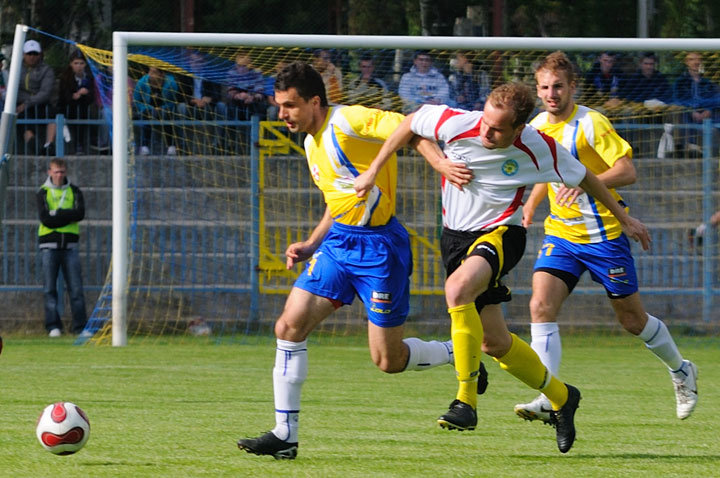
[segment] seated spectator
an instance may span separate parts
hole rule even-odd
[[[451,67],[452,71],[449,77],[449,80],[457,107],[466,110],[482,110],[484,105],[485,99],[490,92],[489,83],[489,79],[485,73],[481,71],[476,71],[474,64],[469,58],[466,52],[458,51],[451,63]]]
[[[222,86],[217,83],[203,78],[208,74],[205,70],[206,60],[202,53],[194,50],[187,51],[188,64],[186,68],[192,75],[179,75],[177,79],[182,98],[182,102],[178,104],[178,115],[186,119],[200,120],[196,123],[185,125],[181,128],[183,138],[189,138],[193,136],[193,141],[185,146],[192,149],[194,153],[207,153],[207,148],[218,148],[222,146],[225,128],[212,123],[213,120],[227,120],[227,105],[222,100]]]
[[[16,109],[17,119],[37,119],[46,118],[51,119],[55,117],[55,110],[53,106],[52,97],[55,81],[55,76],[52,68],[43,61],[42,54],[42,48],[36,40],[27,40],[23,46],[23,62],[21,66],[19,90],[17,94]],[[56,122],[50,121],[47,125],[44,145],[41,153],[50,156],[55,154]],[[24,150],[26,154],[35,152],[33,140],[38,129],[37,125],[27,125],[23,132]]]
[[[225,103],[221,101],[222,96],[221,85],[203,78],[204,74],[203,70],[206,62],[204,57],[200,52],[194,51],[190,51],[188,69],[194,76],[179,76],[177,80],[179,88],[184,100],[183,104],[188,108],[188,114],[193,117],[198,118],[207,118],[209,112],[215,112],[224,118],[226,115],[227,108]],[[180,111],[181,115],[186,112]]]
[[[227,73],[225,83],[228,87],[226,96],[228,109],[232,118],[242,120],[249,120],[254,114],[264,118],[266,114],[267,104],[265,94],[265,79],[260,71],[252,67],[250,56],[247,52],[241,52],[236,55],[234,67]]]
[[[450,92],[450,87],[444,75],[432,65],[433,60],[428,51],[422,50],[416,53],[414,58],[413,65],[408,72],[402,75],[399,85],[399,95],[403,100],[405,112],[410,112],[416,109],[423,104],[446,104],[451,105]]]
[[[590,71],[585,78],[586,87],[593,89],[604,97],[603,109],[608,110],[617,108],[622,102],[619,96],[622,90],[625,79],[624,75],[616,65],[616,56],[614,53],[605,51],[600,55]]]
[[[68,120],[81,120],[94,119],[98,117],[97,104],[97,89],[84,57],[80,50],[74,50],[70,56],[69,64],[60,76],[58,96],[58,112],[64,115]],[[67,126],[74,145],[76,154],[81,154],[86,151],[91,140],[97,142],[97,126],[79,124]]]
[[[325,49],[319,49],[314,52],[314,57],[312,63],[313,68],[320,73],[326,88],[328,102],[337,104],[343,102],[343,82],[341,69],[332,62],[330,50]]]
[[[370,107],[387,110],[392,109],[392,99],[390,96],[388,87],[384,80],[375,75],[375,67],[373,59],[371,55],[367,54],[362,56],[359,62],[360,74],[349,82],[346,90],[347,96],[347,102],[350,104],[359,104]]]
[[[657,59],[653,52],[645,52],[640,58],[637,71],[627,79],[622,89],[621,95],[626,99],[633,102],[642,103],[649,108],[659,107],[671,102],[672,98],[672,90],[666,76],[657,70]]]
[[[139,79],[133,92],[133,105],[136,118],[144,120],[174,119],[176,111],[176,106],[180,98],[179,88],[173,75],[151,66],[146,74]],[[177,135],[173,134],[173,125],[166,125],[156,129],[151,125],[145,125],[141,128],[140,141],[140,155],[148,155],[152,150],[153,130],[158,131],[163,146],[167,146],[167,155],[175,155],[177,151],[175,143]]]
[[[685,57],[686,70],[676,80],[673,87],[673,102],[693,110],[682,116],[680,120],[681,123],[702,123],[705,119],[720,120],[720,88],[710,80],[704,77],[702,71],[702,56],[697,52],[688,52]],[[701,140],[699,131],[688,130],[683,134],[686,148],[692,152],[701,152]]]
[[[265,93],[268,104],[267,113],[267,119],[273,121],[278,119],[279,108],[274,98],[274,87],[277,75],[288,63],[284,60],[280,60],[275,66],[273,73],[270,75],[265,77]]]

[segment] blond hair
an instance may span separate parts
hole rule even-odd
[[[515,128],[526,123],[530,115],[535,108],[535,95],[531,87],[519,82],[510,82],[496,87],[488,96],[487,100],[493,107],[513,111],[515,115],[512,125]]]

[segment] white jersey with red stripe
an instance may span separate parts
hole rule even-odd
[[[506,148],[489,149],[484,147],[479,136],[483,113],[479,111],[468,111],[450,108],[444,105],[425,105],[413,114],[411,129],[415,134],[444,143],[444,152],[451,161],[465,164],[473,173],[474,179],[459,190],[442,179],[443,222],[445,227],[459,231],[480,231],[503,225],[521,225],[523,196],[527,186],[537,183],[561,182],[571,187],[578,186],[585,176],[586,168],[553,139],[526,125],[512,145]]]

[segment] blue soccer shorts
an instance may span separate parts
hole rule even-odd
[[[313,294],[346,304],[352,304],[355,294],[363,301],[369,321],[380,327],[392,327],[404,324],[409,312],[409,280],[412,270],[412,257],[408,233],[396,219],[392,218],[386,225],[375,227],[359,227],[334,223],[321,244],[294,285]]]
[[[562,279],[567,285],[571,293],[581,276],[587,269],[590,273],[592,280],[602,285],[611,299],[624,298],[638,291],[638,280],[629,242],[624,233],[618,238],[598,243],[579,244],[554,236],[546,236],[538,254],[533,271],[543,271]]]

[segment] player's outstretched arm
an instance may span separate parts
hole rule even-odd
[[[617,160],[609,169],[597,175],[598,179],[609,189],[612,189],[633,184],[636,182],[637,176],[636,170],[631,160],[628,156],[623,156]],[[573,188],[561,185],[556,192],[555,200],[558,205],[568,207],[574,203],[578,196],[584,192],[582,188],[578,187]]]
[[[369,166],[367,170],[355,178],[354,184],[354,188],[358,197],[363,197],[374,187],[376,175],[384,165],[392,156],[395,152],[403,146],[408,144],[415,134],[410,129],[413,114],[410,114],[401,122],[395,130],[385,142]]]
[[[579,184],[583,189],[606,206],[620,222],[624,233],[629,237],[637,242],[641,243],[644,250],[648,250],[651,241],[646,226],[640,221],[630,216],[618,203],[613,197],[605,185],[591,171],[587,170],[584,180]]]
[[[290,244],[286,250],[286,267],[289,271],[295,264],[309,259],[317,249],[330,228],[333,222],[329,207],[327,207],[323,217],[306,241]]]
[[[436,142],[416,135],[411,131],[411,124],[414,113],[410,113],[401,123],[385,142],[367,170],[355,178],[354,187],[358,197],[362,197],[370,191],[374,185],[377,173],[396,151],[402,147],[409,144],[424,157],[432,167],[446,178],[455,187],[462,189],[462,185],[469,183],[473,177],[472,172],[463,164],[452,162],[446,157]]]
[[[522,225],[526,228],[530,226],[533,222],[532,220],[536,209],[548,194],[548,187],[546,183],[537,183],[533,188],[530,195],[523,205],[523,212]]]

